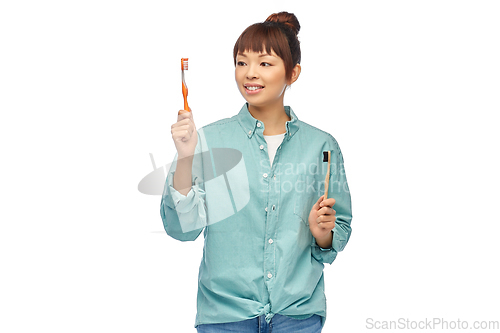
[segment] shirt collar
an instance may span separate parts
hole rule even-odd
[[[264,128],[263,122],[256,119],[252,116],[248,109],[248,103],[245,103],[241,109],[237,117],[240,124],[242,128],[248,137],[251,138],[257,129]],[[290,106],[286,106],[284,107],[286,114],[292,119],[286,122],[286,130],[285,137],[289,140],[296,133],[299,128],[299,124],[298,119]],[[258,125],[260,122],[260,128]]]

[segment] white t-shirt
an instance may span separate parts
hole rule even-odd
[[[271,166],[272,166],[273,161],[278,147],[279,147],[283,140],[285,133],[281,134],[275,135],[264,135],[264,137],[267,143],[269,157]]]

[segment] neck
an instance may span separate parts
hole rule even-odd
[[[265,129],[263,135],[275,135],[282,134],[286,132],[286,122],[291,120],[289,116],[286,114],[283,103],[275,105],[257,106],[248,104],[248,109],[252,116],[257,119],[263,122]]]

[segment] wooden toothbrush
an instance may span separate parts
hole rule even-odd
[[[329,151],[324,151],[323,154],[323,162],[328,162],[327,171],[325,179],[325,188],[324,199],[325,201],[328,197],[329,180],[330,170],[330,166],[331,152]]]

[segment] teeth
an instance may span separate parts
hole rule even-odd
[[[245,88],[248,90],[252,91],[263,88],[261,87],[253,86],[249,86]]]

